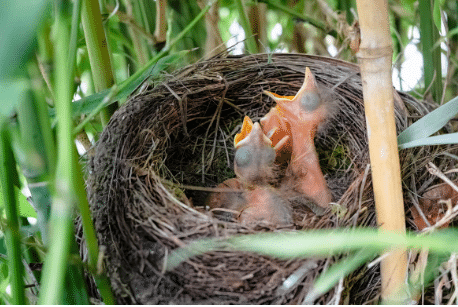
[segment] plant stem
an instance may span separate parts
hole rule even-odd
[[[148,60],[148,56],[146,51],[145,42],[142,38],[138,33],[134,27],[129,26],[128,30],[130,35],[136,56],[136,59],[138,63],[138,67],[142,67],[146,64]],[[134,14],[134,10],[133,5],[137,5],[135,3],[131,3],[130,0],[124,0],[128,16],[133,18],[137,24],[141,25],[141,16],[138,16],[138,14]]]
[[[253,54],[258,53],[258,49],[247,17],[246,14],[242,0],[235,0],[239,15],[241,25],[245,32],[246,37],[245,42],[245,46],[247,50],[250,54]]]
[[[106,276],[98,272],[97,264],[99,257],[99,249],[96,234],[92,220],[90,208],[85,191],[85,185],[81,170],[79,166],[76,152],[75,151],[73,164],[76,170],[73,180],[75,181],[76,193],[78,206],[81,216],[83,226],[84,238],[85,236],[88,253],[89,265],[93,270],[94,278],[103,300],[104,304],[109,305],[115,304],[116,302],[111,290],[110,282]]]
[[[111,98],[115,96],[118,92],[122,92],[125,87],[129,86],[130,82],[140,77],[145,71],[149,69],[160,59],[169,53],[170,49],[181,40],[184,36],[188,34],[191,30],[208,11],[211,8],[212,2],[209,2],[201,11],[186,27],[183,31],[179,33],[176,37],[171,40],[169,40],[164,48],[162,48],[160,52],[150,60],[149,60],[147,64],[140,69],[136,71],[133,75],[119,85],[120,87],[114,86],[104,101],[97,109],[93,111],[74,129],[73,133],[76,134],[80,132],[84,127],[94,116],[98,111],[111,101]]]
[[[73,231],[73,213],[75,201],[73,177],[75,170],[73,163],[74,146],[71,127],[72,123],[71,101],[72,91],[72,78],[68,63],[69,32],[67,26],[66,3],[62,1],[57,4],[55,28],[56,32],[55,49],[55,93],[56,99],[55,103],[58,120],[58,162],[56,192],[53,202],[52,214],[50,224],[50,232],[52,236],[43,271],[43,278],[39,300],[39,304],[59,304],[64,293],[65,279],[72,240],[74,240]]]
[[[96,93],[112,86],[115,82],[106,38],[102,23],[101,15],[98,0],[83,0],[82,11],[82,21],[91,67]],[[105,107],[101,112],[101,119],[104,126],[107,124],[111,116],[116,110],[118,107],[118,103],[114,103]]]
[[[405,220],[399,157],[397,147],[391,68],[393,51],[390,31],[387,0],[357,0],[357,7],[360,18],[361,34],[361,41],[360,50],[357,55],[360,63],[362,80],[365,111],[367,126],[371,167],[378,225],[380,225],[380,231],[390,231],[405,235]],[[382,286],[382,299],[389,301],[401,302],[403,298],[399,291],[405,282],[407,271],[407,261],[406,250],[398,249],[390,252],[388,256],[382,260],[381,266]]]
[[[307,16],[301,14],[283,5],[270,0],[259,0],[257,1],[262,2],[267,4],[272,7],[289,14],[298,19],[309,23],[315,27],[325,32],[325,33],[337,38],[337,34],[336,30],[328,29],[325,24],[319,21]]]
[[[166,39],[167,26],[166,11],[167,4],[166,0],[156,0],[156,24],[154,33],[154,37],[156,41],[156,45],[157,44],[165,43]]]
[[[25,296],[23,276],[24,274],[24,268],[22,262],[19,226],[17,207],[14,185],[14,178],[17,177],[14,158],[6,129],[0,126],[0,168],[1,190],[5,203],[6,216],[8,223],[5,231],[5,235],[7,246],[8,259],[12,300],[11,303],[17,305],[21,305],[25,304]]]
[[[431,92],[433,99],[436,103],[441,103],[442,91],[441,55],[441,50],[440,46],[433,48],[434,44],[439,38],[439,34],[432,17],[433,7],[431,0],[419,0],[420,26],[420,33],[421,35],[420,40],[422,48],[425,90],[431,87]]]
[[[52,184],[56,161],[55,160],[55,144],[51,129],[49,115],[47,107],[42,99],[35,99],[30,90],[22,102],[18,103],[17,112],[21,134],[15,132],[17,152],[23,152],[23,154],[18,154],[18,161],[25,177],[32,196],[35,211],[37,212],[37,223],[40,229],[43,242],[46,246],[48,243],[48,224],[50,215],[52,199],[51,198],[50,185]]]

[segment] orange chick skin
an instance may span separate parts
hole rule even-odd
[[[292,144],[293,144],[290,164],[287,171],[290,175],[286,179],[285,184],[296,185],[296,189],[307,197],[313,200],[321,207],[328,207],[330,202],[332,201],[331,194],[328,188],[319,164],[319,160],[314,143],[314,139],[319,124],[325,120],[327,113],[326,104],[324,104],[320,97],[315,78],[308,67],[306,67],[304,83],[298,92],[294,97],[288,96],[281,96],[265,91],[265,93],[274,99],[277,103],[277,109],[279,114],[289,122],[291,129]],[[293,182],[293,177],[297,177],[299,182]]]
[[[237,176],[244,185],[251,186],[257,184],[267,184],[274,176],[273,171],[275,156],[275,150],[272,146],[272,142],[263,132],[259,124],[260,123],[252,123],[251,119],[247,116],[245,116],[241,133],[236,135],[235,140],[235,146],[236,150],[234,162],[234,170]]]
[[[272,189],[269,187],[256,187],[255,189],[247,192],[246,195],[247,206],[243,208],[238,219],[244,224],[255,224],[261,222],[276,225],[288,225],[293,223],[293,217],[292,209],[289,203]]]

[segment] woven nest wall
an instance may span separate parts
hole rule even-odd
[[[315,278],[339,258],[334,257],[324,258],[281,260],[250,253],[225,250],[210,252],[187,261],[171,272],[163,272],[164,259],[171,251],[200,238],[218,237],[275,230],[266,226],[251,227],[220,220],[205,211],[204,203],[209,194],[204,187],[213,187],[234,175],[232,168],[234,155],[233,138],[239,130],[244,115],[248,115],[255,121],[267,113],[275,103],[261,92],[266,90],[283,95],[295,95],[303,81],[305,68],[309,67],[315,76],[319,86],[333,101],[335,108],[333,115],[319,132],[316,143],[322,169],[335,202],[325,215],[318,217],[304,208],[294,207],[294,229],[376,226],[375,212],[371,181],[360,73],[357,65],[329,58],[292,54],[217,57],[183,68],[162,82],[148,86],[116,112],[101,135],[88,164],[88,192],[101,245],[106,247],[107,270],[120,303],[272,303],[281,304],[302,302]],[[431,160],[443,169],[453,162],[442,155],[444,151],[455,149],[445,146],[435,146],[401,151],[401,165],[408,227],[415,230],[410,213],[412,194],[415,198],[436,181],[423,167]],[[342,297],[346,303],[363,303],[376,300],[379,294],[380,280],[377,266],[370,270],[363,267],[344,280]],[[416,119],[428,113],[431,108],[402,93],[395,93],[396,130],[401,131]],[[308,262],[314,264],[301,275],[300,281],[286,292],[279,290],[284,280]],[[333,289],[314,302],[324,304],[332,302],[337,292]]]

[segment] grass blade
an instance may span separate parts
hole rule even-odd
[[[114,76],[105,33],[103,28],[101,14],[98,0],[84,0],[82,6],[82,21],[87,48],[91,65],[91,71],[96,91],[98,92],[111,87],[115,84]],[[111,116],[116,110],[118,108],[117,103],[114,103],[101,110],[101,119],[104,126],[107,124]]]
[[[112,102],[125,98],[134,92],[136,88],[142,84],[147,78],[156,78],[167,66],[176,61],[190,51],[182,51],[160,59],[156,62],[149,65],[144,69],[141,70],[141,74],[136,73],[119,85],[95,94],[86,97],[77,101],[72,104],[73,108],[72,113],[74,117],[83,114],[88,114],[85,118],[74,130],[74,134],[79,133],[89,121],[93,119],[103,107]]]
[[[25,296],[23,276],[24,274],[24,268],[22,262],[21,247],[21,243],[19,228],[19,222],[17,210],[17,205],[15,192],[13,178],[17,176],[13,154],[6,129],[2,125],[0,128],[0,170],[1,188],[0,193],[2,193],[5,204],[5,209],[8,225],[5,230],[5,235],[7,246],[11,292],[12,299],[10,303],[20,305],[25,304]]]
[[[382,253],[391,248],[429,248],[432,252],[443,253],[452,253],[458,251],[458,229],[445,229],[429,235],[421,236],[411,234],[403,235],[386,231],[381,231],[371,228],[358,228],[356,229],[323,229],[311,231],[304,231],[273,233],[265,233],[235,236],[225,240],[208,239],[193,242],[188,246],[174,250],[168,258],[166,265],[166,270],[172,270],[182,262],[192,257],[214,250],[229,248],[242,251],[253,252],[283,259],[296,258],[310,256],[327,256],[364,248],[375,253]]]
[[[431,85],[431,93],[433,98],[437,103],[441,103],[442,91],[442,82],[441,59],[441,48],[433,48],[435,42],[439,39],[439,35],[437,27],[434,26],[432,0],[419,0],[420,26],[420,39],[423,58],[423,62],[425,89],[428,89]]]
[[[457,144],[458,142],[458,133],[451,133],[447,134],[441,135],[420,139],[417,139],[417,140],[401,144],[398,148],[403,149],[421,146],[437,145],[452,144]]]
[[[65,1],[57,1],[56,7],[55,38],[55,95],[56,99],[55,103],[57,115],[59,120],[58,127],[58,166],[56,175],[60,179],[56,183],[56,191],[53,203],[50,224],[50,243],[43,270],[43,277],[39,299],[39,304],[62,304],[62,298],[72,295],[78,295],[80,299],[87,296],[84,289],[82,289],[72,281],[70,285],[65,282],[68,275],[67,280],[76,278],[81,279],[81,274],[73,272],[78,268],[67,268],[70,254],[74,240],[73,222],[74,210],[77,200],[74,181],[75,167],[73,162],[76,150],[72,135],[71,99],[72,95],[72,80],[71,69],[68,64],[69,31],[68,26],[70,22],[68,14],[70,3]]]
[[[431,135],[439,130],[444,127],[447,122],[458,114],[458,97],[456,97],[451,100],[428,114],[424,116],[411,125],[398,135],[398,145],[411,142],[416,140],[425,138]]]
[[[239,15],[239,19],[243,29],[246,35],[246,38],[245,43],[246,49],[250,54],[254,54],[258,53],[258,49],[247,17],[246,14],[242,0],[235,0]]]
[[[355,270],[367,261],[374,257],[375,257],[376,253],[363,249],[353,255],[348,257],[333,265],[324,273],[323,273],[317,278],[313,287],[305,299],[305,304],[311,304],[320,296],[326,293],[338,283],[340,279],[345,277]]]

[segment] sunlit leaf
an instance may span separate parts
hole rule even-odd
[[[37,29],[41,23],[47,11],[50,7],[48,5],[49,1],[45,0],[17,0],[13,1],[2,1],[0,13],[0,39],[2,47],[0,49],[0,80],[10,78],[19,74],[26,69],[25,62],[26,64],[30,57],[35,52],[34,47],[36,43],[36,37]]]
[[[456,238],[458,234],[458,230],[452,229],[447,229],[422,237],[410,234],[404,235],[388,232],[380,232],[372,228],[360,228],[358,229],[322,229],[310,231],[303,231],[272,233],[264,233],[235,236],[225,240],[207,240],[196,241],[185,247],[176,250],[167,258],[166,269],[171,270],[187,259],[212,250],[226,248],[243,251],[252,252],[284,259],[311,256],[326,256],[364,248],[369,252],[380,253],[388,248],[396,247],[417,248],[428,248],[433,252],[446,253],[458,251],[458,242]]]
[[[451,134],[447,134],[430,137],[415,140],[415,141],[404,143],[400,145],[399,144],[399,149],[403,149],[421,146],[435,145],[452,144],[457,144],[458,142],[458,133],[449,133]]]
[[[447,122],[458,114],[458,97],[455,98],[446,103],[435,110],[424,116],[411,125],[398,135],[398,145],[400,146],[406,143],[425,138],[431,135],[439,130],[444,127]]]
[[[375,253],[367,250],[363,249],[358,252],[341,260],[340,262],[334,264],[325,272],[320,275],[315,282],[313,287],[306,297],[305,302],[312,305],[314,300],[323,294],[327,292],[332,288],[338,283],[340,279],[345,277],[355,270],[367,261],[374,257],[375,257]]]
[[[36,218],[36,212],[28,201],[26,197],[21,193],[17,187],[15,187],[15,189],[18,201],[18,207],[19,205],[18,211],[19,215],[23,217],[31,217]],[[0,194],[0,208],[3,208],[4,206],[3,196],[1,192]],[[0,185],[1,187],[1,183],[0,181]]]
[[[7,78],[1,79],[0,77],[0,115],[3,115],[7,117],[10,116],[15,106],[19,101],[23,101],[26,96],[29,89],[29,84],[27,80],[23,78]]]
[[[433,19],[436,26],[439,31],[441,31],[441,8],[445,2],[445,0],[435,0],[434,2],[433,15]]]
[[[139,76],[132,76],[123,82],[117,88],[121,88],[112,101],[116,101],[124,98],[128,96],[140,85],[148,78],[155,79],[170,65],[181,58],[190,51],[181,51],[162,58],[145,70],[144,73]],[[73,116],[78,116],[84,114],[89,114],[101,104],[105,97],[110,93],[111,89],[107,89],[103,91],[83,98],[72,103],[73,112]]]

